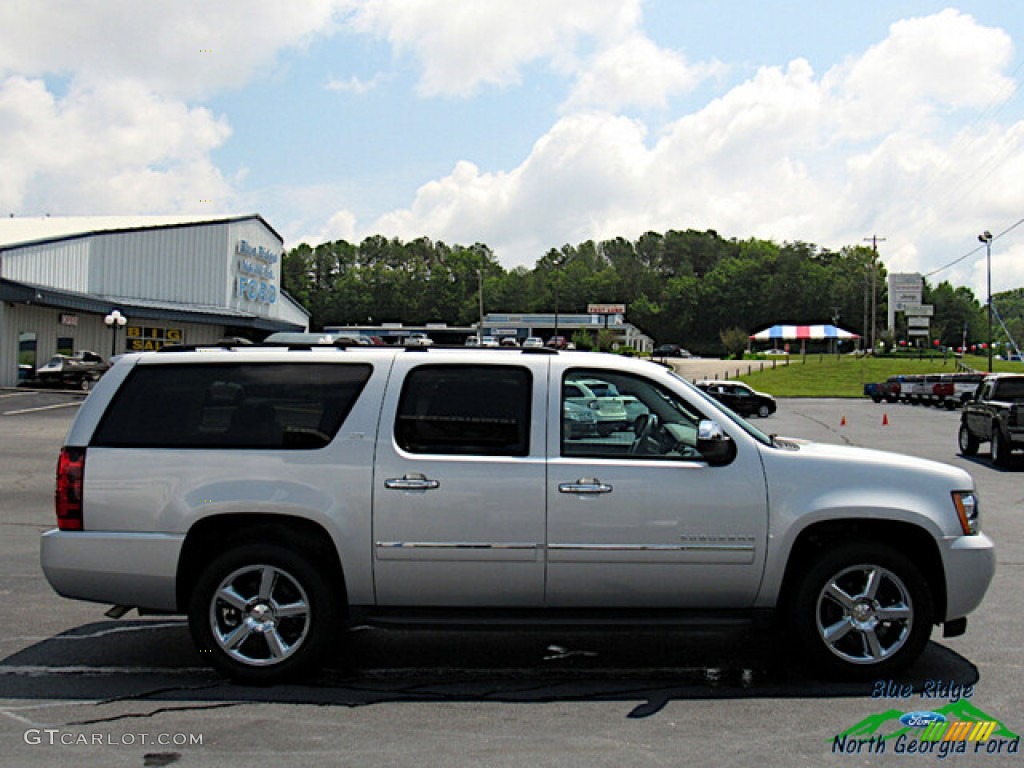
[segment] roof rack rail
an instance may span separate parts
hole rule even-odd
[[[241,347],[258,346],[256,345],[243,345],[227,342],[221,341],[204,344],[171,344],[165,345],[156,350],[157,353],[168,353],[191,352],[206,349],[226,349],[233,350]]]

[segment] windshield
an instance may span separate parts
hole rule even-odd
[[[726,415],[738,426],[754,438],[765,445],[772,446],[773,442],[772,438],[761,431],[723,404],[692,384],[673,370],[669,370],[670,375],[684,384],[690,391],[695,393]]]

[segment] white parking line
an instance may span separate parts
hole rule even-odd
[[[69,403],[64,403],[38,407],[9,411],[5,412],[3,415],[7,416],[24,414],[61,408],[81,406],[81,402],[67,402]]]
[[[0,399],[15,397],[19,397],[30,396],[36,393],[30,392],[16,392],[14,393],[0,394]]]

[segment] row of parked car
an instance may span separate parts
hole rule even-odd
[[[870,383],[864,384],[864,394],[877,403],[884,401],[891,403],[903,402],[915,405],[929,405],[946,408],[952,410],[959,407],[972,398],[985,374],[969,372],[919,375],[899,375],[891,376],[884,382]]]
[[[976,456],[982,444],[988,444],[992,462],[998,466],[1006,466],[1014,450],[1024,448],[1024,375],[1009,374],[958,373],[956,374],[900,375],[890,377],[884,382],[865,384],[864,393],[877,403],[884,401],[891,403],[904,402],[916,405],[932,405],[949,409],[962,408],[958,437],[960,452],[966,456]]]

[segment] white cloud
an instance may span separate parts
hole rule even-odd
[[[557,4],[544,0],[494,0],[454,3],[449,0],[365,0],[353,15],[353,29],[386,38],[398,51],[411,51],[422,67],[421,93],[427,96],[444,95],[469,96],[485,85],[506,86],[518,83],[523,66],[538,60],[550,60],[558,69],[571,70],[581,38],[604,41],[632,33],[640,21],[640,0],[560,0]]]
[[[349,93],[357,95],[363,95],[374,91],[386,78],[384,74],[379,74],[368,80],[364,80],[354,75],[350,77],[346,80],[334,78],[329,79],[325,85],[326,90],[344,93]]]
[[[327,242],[342,240],[349,242],[357,242],[356,225],[356,216],[348,210],[340,210],[331,215],[327,222],[315,232],[297,238],[295,244],[304,243],[314,246]]]
[[[62,98],[54,97],[40,80],[12,77],[0,83],[0,164],[5,170],[0,186],[0,210],[20,212],[27,206],[61,214],[117,211],[144,212],[223,210],[231,205],[231,187],[209,160],[209,153],[225,141],[231,132],[225,121],[214,117],[208,110],[157,97],[136,83],[121,82],[94,89],[73,88]]]
[[[671,95],[690,91],[706,77],[721,71],[721,66],[716,64],[700,64],[691,67],[680,54],[659,47],[642,34],[633,33],[622,40],[598,51],[591,60],[581,64],[577,81],[564,106],[567,110],[592,107],[616,111],[628,106],[665,108]]]
[[[281,48],[302,46],[318,35],[331,34],[343,13],[351,9],[354,0],[305,0],[293,4],[274,0],[177,0],[173,2],[140,2],[133,0],[7,0],[0,5],[0,77],[13,74],[35,77],[47,74],[72,74],[77,80],[89,83],[125,79],[137,80],[164,94],[195,95],[244,84],[257,71],[270,66]]]
[[[308,0],[293,4],[269,0],[179,0],[175,3],[128,0],[9,0],[0,5],[0,164],[4,169],[0,183],[0,210],[22,213],[217,212],[228,210],[235,204],[234,184],[216,168],[210,154],[231,135],[227,119],[188,102],[249,81],[256,74],[270,69],[281,49],[303,46],[318,35],[331,35],[341,14],[351,8],[351,0]],[[44,78],[58,78],[52,90]]]
[[[1001,30],[981,26],[970,16],[948,9],[932,16],[903,20],[892,25],[889,36],[854,62],[832,73],[843,89],[843,129],[852,137],[874,136],[896,129],[906,129],[911,123],[925,126],[936,117],[964,107],[982,107],[1003,100],[1011,93],[1014,82],[1001,73],[1013,56],[1012,39]]]
[[[598,111],[564,115],[536,144],[520,165],[508,171],[483,173],[471,162],[459,162],[448,176],[420,187],[411,206],[380,217],[366,231],[411,238],[422,235],[451,242],[488,242],[507,265],[531,264],[548,249],[565,243],[617,235],[634,237],[649,229],[713,228],[729,236],[811,241],[832,249],[859,243],[874,233],[887,238],[881,255],[899,269],[927,271],[964,252],[974,231],[997,225],[978,219],[999,209],[1016,221],[1024,194],[1024,123],[1008,126],[975,118],[979,108],[995,105],[1012,94],[1002,70],[1013,51],[1006,34],[980,26],[971,16],[948,11],[894,25],[888,38],[859,56],[821,75],[800,58],[783,67],[766,67],[693,114],[681,116],[651,142],[643,122]],[[576,99],[616,102],[614,83],[602,96],[596,75],[579,79]],[[672,82],[685,82],[677,63],[660,57]],[[967,261],[959,270],[935,276],[969,280],[973,262]],[[469,87],[485,79],[478,75],[447,85]],[[1017,281],[1020,268],[1004,264],[1005,273]]]

